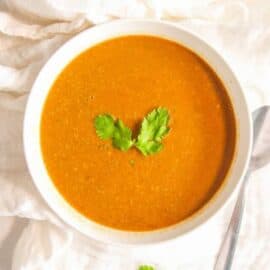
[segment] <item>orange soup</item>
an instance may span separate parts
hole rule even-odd
[[[236,139],[236,125],[231,102],[221,81],[213,71],[200,57],[181,45],[161,38],[148,36],[127,36],[106,41],[95,46],[80,54],[64,69],[53,84],[44,106],[41,123],[41,145],[45,164],[48,172],[57,189],[69,204],[86,217],[103,225],[123,230],[134,231],[148,231],[166,227],[184,220],[194,214],[208,202],[222,185],[232,162]],[[134,147],[125,152],[113,147],[110,140],[102,140],[97,136],[94,125],[94,118],[100,114],[109,113],[120,119],[132,130],[133,134],[138,134],[138,127],[145,115],[158,106],[168,108],[170,116],[170,133],[163,139],[164,148],[154,155],[144,156]]]

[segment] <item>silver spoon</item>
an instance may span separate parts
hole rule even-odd
[[[246,196],[246,189],[250,174],[254,171],[264,166],[270,162],[270,106],[264,106],[257,110],[253,114],[253,148],[252,152],[251,159],[248,170],[246,174],[239,192],[238,197],[231,219],[228,229],[226,233],[218,254],[215,265],[214,270],[230,270],[232,265],[235,249],[239,234],[240,227],[242,219],[244,207]]]

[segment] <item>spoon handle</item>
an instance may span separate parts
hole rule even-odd
[[[218,254],[214,268],[214,270],[230,270],[232,265],[233,258],[235,251],[235,249],[239,234],[239,231],[241,224],[244,208],[246,193],[246,188],[247,184],[250,174],[249,170],[246,175],[240,188],[240,189],[237,200],[231,219],[228,229],[226,233]]]

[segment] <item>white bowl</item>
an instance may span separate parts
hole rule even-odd
[[[141,244],[159,242],[171,239],[184,234],[198,227],[219,211],[238,188],[246,169],[250,156],[252,136],[251,122],[251,118],[243,92],[232,70],[218,53],[202,40],[193,34],[171,24],[160,22],[144,20],[143,21],[127,20],[120,20],[109,23],[93,27],[77,35],[65,44],[53,55],[40,72],[33,86],[26,108],[24,123],[24,150],[29,170],[36,185],[41,194],[48,204],[64,221],[83,233],[90,237],[104,242],[134,244]],[[96,44],[108,39],[125,35],[135,35],[137,34],[159,36],[174,41],[183,45],[195,52],[209,64],[218,75],[224,84],[227,90],[232,102],[237,122],[237,132],[236,153],[225,183],[220,191],[199,211],[191,217],[175,225],[163,229],[147,232],[131,232],[123,231],[107,227],[96,223],[90,220],[81,214],[68,204],[55,187],[46,170],[41,153],[40,138],[40,121],[44,102],[51,87],[59,73],[63,70],[66,65],[83,51]]]

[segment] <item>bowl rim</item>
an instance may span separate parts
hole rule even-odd
[[[242,89],[233,71],[219,53],[198,36],[172,23],[150,20],[139,20],[121,19],[89,28],[78,34],[62,45],[49,59],[39,73],[32,87],[26,106],[23,127],[23,140],[26,162],[34,183],[42,196],[53,211],[65,222],[91,238],[106,243],[112,243],[136,245],[156,243],[171,240],[180,236],[186,235],[211,219],[226,205],[236,192],[240,185],[247,167],[250,158],[252,142],[252,134],[251,115]],[[49,176],[42,158],[40,142],[40,120],[44,102],[52,84],[65,66],[82,52],[100,42],[121,36],[142,34],[156,36],[174,41],[190,49],[202,58],[213,69],[224,84],[233,104],[238,130],[237,148],[235,156],[223,187],[217,194],[213,196],[207,204],[194,215],[174,225],[153,231],[137,232],[124,231],[99,224],[87,218],[81,214],[69,204],[57,190]]]

